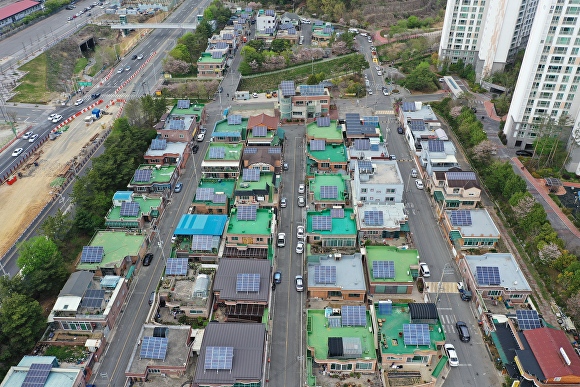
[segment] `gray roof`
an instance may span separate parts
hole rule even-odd
[[[477,280],[476,271],[478,266],[494,267],[498,267],[499,271],[501,284],[498,286],[513,290],[517,290],[532,291],[526,279],[513,256],[508,253],[487,253],[483,255],[466,255],[465,258],[474,278]],[[478,285],[478,288],[487,287],[486,285]],[[490,287],[497,288],[497,286],[492,286]]]
[[[270,289],[271,267],[269,260],[253,259],[231,258],[221,258],[214,280],[213,291],[220,293],[220,300],[252,301],[267,302]],[[236,292],[237,274],[260,274],[260,284],[258,292]]]
[[[330,257],[327,255],[317,255],[309,257],[308,269],[308,288],[334,288],[339,287],[345,290],[365,290],[366,288],[362,260],[362,256],[359,252],[352,255],[342,255],[340,260],[335,260],[334,256]],[[315,276],[315,267],[320,265],[323,266],[332,266],[336,267],[336,283],[316,283]]]
[[[210,322],[205,329],[203,340],[197,363],[196,371],[193,383],[194,387],[216,384],[232,385],[237,382],[246,383],[253,381],[259,382],[262,378],[264,355],[265,337],[266,333],[264,325],[260,323],[227,323]],[[232,370],[204,370],[207,347],[222,347],[233,347]]]
[[[454,229],[459,229],[463,238],[475,238],[479,237],[484,238],[500,238],[500,233],[493,220],[486,209],[472,209],[470,210],[465,210],[470,212],[472,223],[471,225],[453,226]],[[451,219],[451,210],[446,210],[447,219]]]
[[[85,293],[92,281],[94,273],[87,271],[78,271],[71,274],[69,278],[59,293],[59,297],[68,296],[73,296],[82,297]]]

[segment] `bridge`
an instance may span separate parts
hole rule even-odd
[[[128,30],[135,29],[189,29],[193,30],[197,27],[197,23],[150,23],[146,24],[136,23],[128,23],[124,24],[118,23],[113,24],[109,24],[112,29],[130,29]]]

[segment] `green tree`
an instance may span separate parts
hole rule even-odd
[[[48,216],[40,227],[41,234],[47,237],[51,240],[55,242],[58,246],[62,246],[62,245],[66,240],[72,227],[73,223],[72,219],[69,213],[65,213],[59,208],[54,216]]]
[[[438,84],[437,75],[430,70],[430,66],[428,62],[422,62],[400,83],[404,86],[408,88],[413,90],[426,91],[434,91],[438,90]]]
[[[190,63],[192,62],[192,58],[187,46],[183,44],[177,44],[169,53],[169,55],[178,60],[181,60]]]
[[[289,49],[291,46],[290,41],[285,39],[273,39],[271,43],[270,49],[276,53],[280,53],[284,51]]]
[[[255,51],[260,52],[264,50],[265,46],[265,44],[263,40],[251,40],[247,43],[246,47],[250,47],[254,49]]]
[[[16,293],[2,299],[2,306],[0,309],[0,342],[2,346],[0,361],[16,360],[31,350],[44,330],[46,325],[46,321],[42,314],[42,309],[39,303],[25,295]]]

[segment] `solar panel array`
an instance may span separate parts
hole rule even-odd
[[[243,171],[242,180],[245,181],[259,181],[260,179],[260,170],[256,168],[244,168]]]
[[[227,197],[225,193],[223,194],[214,194],[213,197],[213,203],[217,204],[221,204],[226,203]]]
[[[263,126],[254,126],[256,127],[252,128],[252,135],[256,137],[265,137],[267,134],[267,127]]]
[[[367,160],[358,160],[357,163],[359,171],[359,173],[364,173],[369,174],[373,172],[373,167],[371,161]]]
[[[317,126],[320,127],[329,127],[330,125],[330,117],[326,116],[327,117],[318,117],[317,120]]]
[[[227,119],[229,125],[237,125],[241,124],[242,120],[242,116],[240,115],[228,115]]]
[[[214,193],[214,188],[198,188],[196,189],[195,200],[198,201],[210,201],[213,199]]]
[[[182,120],[171,120],[169,124],[170,124],[169,127],[170,130],[181,130],[185,129],[185,122]]]
[[[404,112],[410,112],[415,111],[415,103],[413,102],[403,102],[402,108]]]
[[[211,235],[196,235],[195,238],[192,238],[192,250],[197,251],[211,251],[213,246],[213,236]]]
[[[270,27],[269,28],[265,28],[264,31],[265,34],[273,34],[275,31],[275,29]]]
[[[30,365],[29,369],[21,385],[23,387],[43,387],[45,384],[50,374],[52,368],[52,364],[41,364],[35,363]]]
[[[211,147],[209,151],[209,157],[212,159],[224,159],[225,157],[225,148],[223,147]]]
[[[538,313],[534,310],[527,310],[516,310],[516,316],[519,328],[523,330],[541,328],[542,326]]]
[[[233,347],[229,347],[208,346],[206,349],[204,364],[204,370],[232,370],[233,354]]]
[[[432,152],[444,152],[444,141],[438,140],[429,140],[428,143],[429,151]]]
[[[319,140],[310,140],[310,150],[313,151],[324,151],[326,146],[325,140]]]
[[[331,216],[327,216],[316,215],[312,216],[312,226],[313,230],[322,231],[331,231],[332,229],[332,220]]]
[[[378,124],[379,122],[379,117],[377,116],[363,116],[362,119],[365,124],[367,123],[370,124]]]
[[[188,269],[188,258],[171,258],[167,260],[166,269],[166,275],[187,275]]]
[[[388,300],[386,301],[379,301],[378,306],[378,308],[379,314],[384,315],[390,315],[392,312],[392,301]]]
[[[451,211],[451,224],[454,226],[471,226],[472,224],[471,213],[469,210],[453,210],[455,211]]]
[[[212,54],[212,59],[221,59],[223,57],[223,53],[219,51],[213,51]]]
[[[293,35],[297,34],[297,31],[295,27],[292,27],[287,30],[288,34]]]
[[[405,345],[430,345],[431,341],[430,339],[429,326],[428,324],[403,324],[403,339]]]
[[[228,40],[230,40],[234,38],[233,34],[227,33],[225,34],[223,34],[223,39]]]
[[[322,265],[316,265],[315,268],[315,273],[314,275],[315,279],[315,283],[320,284],[336,284],[336,266]]]
[[[167,147],[167,140],[163,139],[153,139],[150,146],[151,150],[165,150]]]
[[[324,87],[321,85],[300,85],[300,94],[303,96],[317,96],[324,95]]]
[[[357,150],[369,150],[370,148],[370,140],[368,139],[355,139],[354,142],[354,148]]]
[[[138,169],[140,170],[136,170],[134,176],[133,180],[136,182],[149,182],[151,179],[152,174],[152,170],[148,169]]]
[[[167,327],[155,327],[153,330],[153,337],[167,337],[168,335],[169,328]]]
[[[266,9],[268,10],[265,10],[265,16],[273,16],[275,15],[275,11],[270,9]]]
[[[487,285],[496,286],[501,284],[501,280],[499,270],[499,268],[494,266],[476,266],[476,276],[478,284],[483,285]]]
[[[87,308],[100,308],[103,302],[105,294],[105,289],[87,289],[81,301],[81,306]]]
[[[333,28],[331,27],[324,27],[322,31],[324,35],[325,34],[332,34],[333,30]]]
[[[446,176],[447,180],[467,180],[476,181],[476,176],[474,172],[468,171],[463,171],[461,172],[446,172]]]
[[[82,250],[81,257],[81,263],[100,263],[104,255],[104,248],[101,246],[84,246]]]
[[[360,124],[360,114],[358,113],[346,113],[345,116],[345,121],[347,124],[350,123],[356,123]]]
[[[268,149],[268,153],[271,154],[281,154],[281,147],[269,147]]]
[[[344,218],[344,209],[342,208],[335,208],[331,209],[331,218]]]
[[[342,326],[366,326],[366,306],[356,306],[350,305],[348,306],[342,306],[341,311],[342,322]]]
[[[321,199],[337,199],[338,197],[338,187],[336,186],[321,186],[320,189],[320,195]]]
[[[331,328],[340,328],[342,324],[342,320],[341,316],[329,316],[328,319],[328,327]]]
[[[425,129],[425,124],[423,120],[417,119],[412,119],[411,121],[410,119],[409,125],[412,131],[424,131]]]
[[[188,109],[190,106],[190,101],[188,100],[178,100],[177,103],[177,108],[180,109]]]
[[[260,275],[256,273],[238,273],[236,281],[236,292],[259,292],[260,288]]]
[[[120,216],[123,217],[135,217],[139,214],[140,208],[140,207],[139,203],[135,202],[122,202],[121,205],[120,212]]]
[[[395,265],[394,261],[373,261],[372,269],[374,278],[391,279],[395,279]]]
[[[368,211],[364,211],[364,223],[369,226],[381,226],[384,224],[383,213],[382,211],[372,210]]]
[[[256,154],[258,150],[256,147],[247,147],[249,148],[244,148],[243,153],[244,155],[251,154]]]
[[[168,346],[168,338],[162,337],[143,337],[141,344],[140,357],[144,359],[165,360],[165,358]]]
[[[217,42],[215,46],[216,49],[220,49],[221,50],[225,49],[229,47],[228,43],[224,42]]]
[[[244,205],[242,206],[238,206],[237,209],[237,220],[252,220],[252,221],[256,220],[257,214],[257,210],[258,206],[256,205]]]
[[[283,96],[293,96],[296,94],[295,85],[293,81],[282,81],[280,85],[280,89]]]

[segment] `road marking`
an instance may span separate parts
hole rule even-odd
[[[375,112],[375,114],[380,115],[393,115],[394,113],[394,111],[392,110],[379,110]]]

